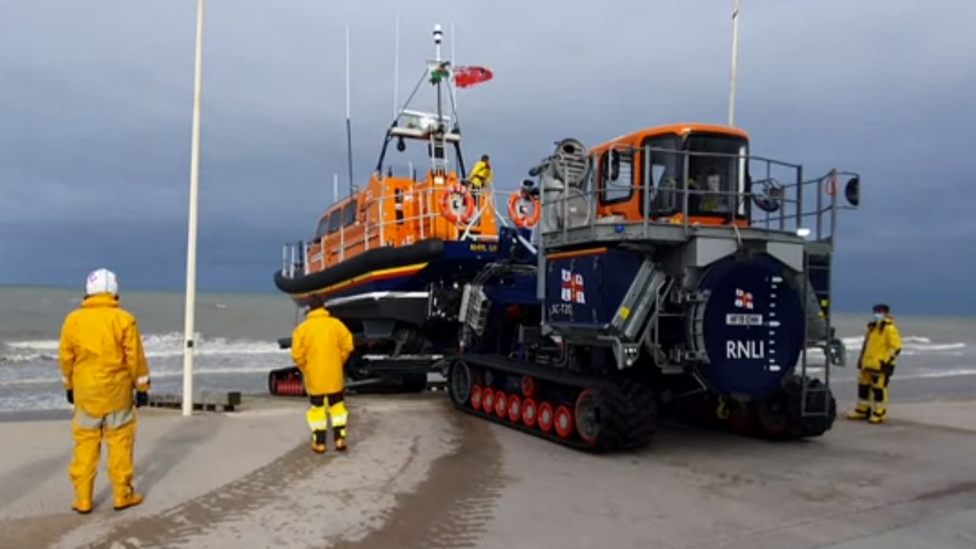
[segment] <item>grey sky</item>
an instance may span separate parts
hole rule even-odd
[[[345,175],[343,26],[352,25],[352,76],[356,171],[362,178],[373,165],[392,112],[393,18],[401,10],[401,101],[416,81],[430,52],[431,25],[456,23],[458,63],[490,65],[496,80],[462,93],[459,102],[468,158],[490,151],[500,186],[513,188],[533,161],[549,153],[553,140],[571,135],[591,144],[640,127],[676,121],[724,122],[727,106],[731,0],[604,1],[596,10],[584,3],[411,1],[408,13],[402,2],[339,3],[308,0],[208,0],[204,91],[200,279],[202,289],[273,290],[271,275],[279,262],[281,242],[306,237],[332,196],[332,172]],[[976,121],[976,47],[969,22],[976,19],[976,2],[944,0],[937,10],[906,0],[792,2],[743,0],[737,123],[753,135],[753,153],[803,163],[810,176],[838,166],[863,173],[864,208],[844,218],[836,278],[841,305],[859,308],[881,299],[922,311],[965,311],[957,295],[976,274],[976,262],[968,254],[976,229],[970,206],[976,196],[969,174],[976,172],[976,156],[967,150]],[[11,0],[0,7],[0,283],[78,284],[88,270],[104,264],[117,269],[131,287],[179,287],[183,284],[195,0],[101,0],[97,2]]]

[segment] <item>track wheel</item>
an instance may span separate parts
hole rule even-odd
[[[462,405],[468,402],[472,396],[474,381],[471,370],[467,363],[462,360],[456,360],[451,363],[448,372],[448,385],[450,397],[452,401],[455,405]],[[423,383],[425,389],[427,382],[426,374],[423,374]],[[419,380],[415,380],[414,383],[419,383]]]
[[[508,417],[511,422],[519,422],[521,419],[522,404],[521,400],[518,396],[513,394],[508,396]]]
[[[538,407],[538,423],[539,427],[543,432],[548,433],[552,431],[554,420],[554,416],[552,406],[547,402],[543,402]]]
[[[495,395],[495,400],[494,411],[497,416],[503,418],[507,416],[507,395],[503,392],[497,391]]]
[[[729,407],[729,416],[727,420],[730,427],[734,432],[741,434],[748,434],[752,433],[757,424],[755,407],[752,403],[736,402],[732,402]]]
[[[278,395],[278,380],[276,376],[274,371],[269,373],[268,382],[268,387],[270,395]]]
[[[521,419],[524,425],[530,428],[535,427],[537,420],[537,407],[535,402],[532,398],[528,398],[523,401]]]
[[[535,381],[532,377],[528,376],[524,376],[521,380],[520,386],[522,394],[526,398],[531,398],[536,396],[537,391],[537,387]]]
[[[596,445],[599,440],[601,432],[601,418],[600,409],[597,397],[591,389],[586,389],[578,396],[574,407],[576,427],[581,439],[588,444],[592,445]]]
[[[573,415],[569,408],[565,405],[561,405],[556,408],[554,415],[554,424],[556,432],[561,438],[568,439],[572,434],[574,425],[573,420]]]
[[[572,408],[572,417],[576,431],[586,444],[588,450],[598,452],[608,452],[639,449],[649,444],[657,430],[659,419],[657,393],[640,383],[624,380],[613,383],[585,389],[578,396]]]
[[[493,390],[489,387],[485,387],[483,391],[482,404],[482,410],[486,413],[491,413],[494,411],[495,401],[495,394]]]
[[[767,438],[776,440],[789,437],[790,418],[785,397],[782,393],[777,393],[765,400],[758,402],[756,406],[756,412],[760,434]]]
[[[483,393],[481,385],[473,385],[471,392],[470,404],[474,410],[482,410],[482,405]]]

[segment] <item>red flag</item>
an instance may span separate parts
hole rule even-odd
[[[468,88],[488,81],[493,78],[493,74],[491,70],[485,67],[475,66],[467,66],[465,67],[456,67],[454,71],[454,77],[455,83],[458,88]]]

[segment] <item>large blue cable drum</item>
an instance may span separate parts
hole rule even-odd
[[[700,360],[698,372],[710,389],[721,395],[762,399],[775,392],[797,364],[805,343],[805,313],[800,293],[790,282],[792,271],[767,254],[745,258],[729,257],[718,262],[709,268],[699,283],[698,291],[707,296],[693,307],[688,318],[688,341],[692,351],[696,351]]]

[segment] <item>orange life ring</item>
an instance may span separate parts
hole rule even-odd
[[[541,212],[538,199],[534,197],[525,197],[520,193],[516,193],[511,196],[508,203],[508,212],[510,217],[518,228],[532,228],[538,223]],[[533,204],[533,211],[531,217],[527,216],[520,211],[518,207],[519,201],[524,198],[528,200]]]
[[[469,190],[464,186],[458,183],[456,183],[451,186],[444,189],[441,194],[440,207],[442,215],[451,223],[465,223],[469,221],[474,214],[476,207],[475,202]],[[452,207],[451,200],[453,195],[460,195],[464,201],[464,212],[462,216],[456,213]]]

